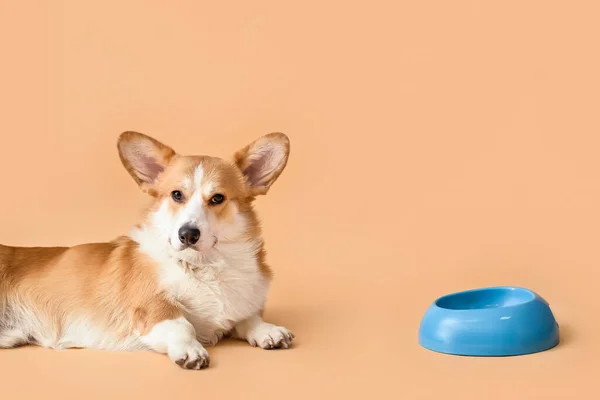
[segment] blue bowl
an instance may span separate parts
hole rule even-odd
[[[428,309],[421,322],[419,333],[419,343],[427,349],[442,353],[469,356],[509,356],[529,354],[551,349],[559,343],[559,327],[546,301],[531,290],[514,287],[493,287],[455,293],[437,299]]]

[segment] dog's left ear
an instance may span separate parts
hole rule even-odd
[[[290,142],[288,137],[282,133],[272,133],[262,137],[235,153],[234,160],[236,164],[246,177],[252,195],[262,195],[266,194],[271,186],[277,179],[284,169],[287,163],[290,150]]]
[[[154,186],[158,177],[166,168],[171,160],[176,154],[174,150],[151,137],[137,132],[128,131],[122,133],[119,137],[117,145],[122,163],[133,178],[143,191],[152,194]]]

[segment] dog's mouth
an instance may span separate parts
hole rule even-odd
[[[203,253],[211,250],[215,248],[218,242],[218,237],[213,236],[211,245],[207,247],[198,244],[192,245],[185,244],[181,243],[173,244],[173,243],[170,237],[168,240],[169,245],[176,251],[179,252],[189,251]]]

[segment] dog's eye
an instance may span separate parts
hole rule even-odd
[[[210,203],[214,205],[218,205],[223,203],[225,199],[225,196],[221,194],[217,193],[218,194],[213,195],[210,200]]]
[[[177,202],[182,202],[183,200],[183,195],[181,191],[175,190],[176,191],[172,191],[171,194],[172,199]]]

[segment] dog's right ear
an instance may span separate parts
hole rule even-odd
[[[150,193],[153,186],[156,182],[158,176],[162,173],[176,153],[173,149],[146,135],[136,132],[128,131],[122,133],[119,138],[117,144],[121,161],[130,174],[143,191]]]

